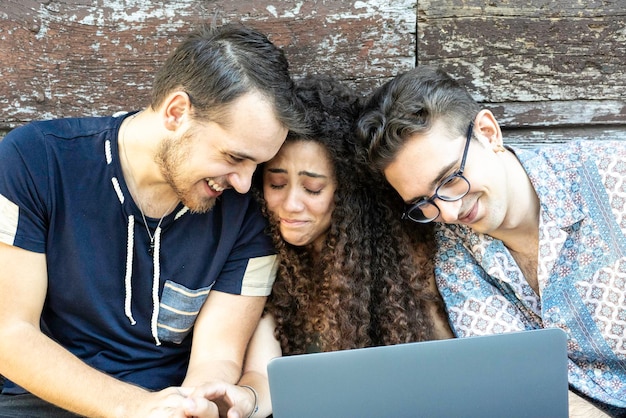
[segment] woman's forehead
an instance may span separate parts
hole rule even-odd
[[[332,165],[329,154],[325,146],[319,142],[307,140],[286,141],[275,157],[269,161],[267,165],[285,164],[296,165],[305,165],[325,167],[327,169],[332,169]]]

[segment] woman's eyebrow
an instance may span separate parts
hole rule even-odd
[[[299,172],[298,171],[298,175],[302,175],[315,178],[327,178],[327,176],[325,175],[304,170]]]
[[[304,170],[298,172],[298,175],[303,176],[305,176],[315,178],[329,178],[326,175]],[[284,174],[289,172],[287,170],[283,168],[274,167],[272,168],[267,168],[266,170],[271,173]]]

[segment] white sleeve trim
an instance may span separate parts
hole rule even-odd
[[[17,231],[19,215],[19,207],[2,195],[0,195],[0,242],[2,242],[10,245],[14,245],[14,243]]]
[[[242,282],[241,295],[248,296],[268,296],[271,292],[272,286],[275,280],[278,267],[278,257],[275,255],[271,255],[267,256],[259,257],[249,259],[247,267]]]

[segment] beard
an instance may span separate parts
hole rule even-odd
[[[177,137],[172,136],[167,138],[161,143],[155,159],[165,180],[174,191],[181,202],[193,213],[207,213],[213,208],[216,202],[216,198],[203,196],[192,190],[197,186],[198,180],[190,178],[184,174],[183,170],[192,152],[192,145],[194,137],[194,133],[191,128]]]

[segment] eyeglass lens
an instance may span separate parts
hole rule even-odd
[[[437,189],[433,199],[438,198],[443,201],[455,201],[464,197],[468,192],[470,188],[469,182],[462,175],[458,174],[447,178]],[[425,200],[416,204],[407,211],[406,216],[410,219],[419,222],[429,222],[439,216],[440,210],[432,200]]]
[[[457,200],[461,198],[468,192],[469,188],[469,184],[465,178],[460,176],[461,175],[457,175],[447,179],[440,185],[436,191],[436,196],[441,200],[448,201],[452,201]]]

